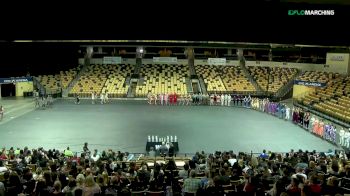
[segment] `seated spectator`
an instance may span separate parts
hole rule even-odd
[[[209,171],[205,171],[205,175],[202,179],[201,177],[201,187],[202,189],[206,189],[207,188],[209,184],[209,179],[210,181],[209,176]]]
[[[184,169],[179,171],[179,178],[185,179],[188,178],[189,170],[189,165],[186,163],[185,162]]]
[[[1,159],[0,162],[0,173],[8,171],[8,170],[4,165],[4,163]]]
[[[314,176],[311,176],[309,183],[306,184],[303,189],[304,194],[308,195],[312,195],[316,196],[317,195],[321,195],[321,186],[318,181],[318,177],[316,175],[312,175]]]
[[[218,176],[215,176],[213,180],[213,184],[211,184],[206,188],[205,193],[206,195],[210,195],[221,196],[225,195],[225,193],[223,187],[221,185],[220,180]]]
[[[142,165],[141,169],[137,171],[139,172],[138,173],[137,175],[139,178],[140,182],[144,184],[145,185],[147,185],[150,180],[150,176],[151,176],[150,172],[147,167],[147,165]]]
[[[0,182],[0,196],[5,196],[5,186],[3,182]]]
[[[85,185],[83,189],[83,195],[86,196],[94,196],[94,194],[101,193],[101,190],[98,184],[96,184],[92,175],[90,175],[85,178]]]
[[[74,191],[76,188],[76,181],[75,179],[71,177],[69,180],[68,185],[63,188],[62,193],[64,193],[68,195],[73,195]]]
[[[267,154],[266,155],[266,150],[263,150],[263,153],[260,154],[259,157],[265,159],[266,159],[270,156]]]
[[[99,150],[95,149],[93,154],[91,155],[91,159],[95,162],[97,162],[100,158],[100,154],[99,156],[98,151]]]
[[[268,191],[266,195],[273,196],[280,196],[282,192],[283,192],[287,191],[285,189],[284,183],[282,181],[278,180],[274,185],[272,189]]]
[[[184,186],[183,184],[184,190],[184,192],[187,193],[196,193],[197,191],[201,186],[201,180],[199,179],[194,178],[196,177],[196,172],[192,170],[190,173],[190,178],[185,179],[184,182]]]
[[[326,184],[322,186],[322,195],[335,195],[341,193],[341,191],[338,186],[339,182],[339,179],[336,177],[332,176],[327,179],[327,183]]]
[[[235,162],[236,163],[237,162],[236,155],[232,154],[231,153],[229,160],[228,158],[228,162],[229,162],[231,166],[233,166]]]
[[[61,192],[61,182],[60,181],[55,181],[54,184],[53,188],[54,186],[54,192],[50,195],[59,196],[64,196],[65,194]]]
[[[301,176],[305,179],[303,180],[307,180],[307,176],[308,175],[304,174],[304,170],[301,168],[297,168],[296,171],[296,173],[292,175],[292,178],[297,178],[297,176]]]
[[[64,151],[64,155],[67,157],[73,157],[74,154],[73,153],[68,146],[67,149]]]
[[[292,178],[291,182],[287,187],[286,189],[289,195],[301,195],[301,188],[300,190],[299,185],[300,181],[296,178]]]
[[[220,179],[219,177],[221,185],[229,185],[230,183],[230,178],[227,174],[226,176],[226,171],[223,169],[221,169],[220,172]]]

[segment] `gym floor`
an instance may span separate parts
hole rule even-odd
[[[264,149],[279,152],[287,152],[291,149],[296,149],[324,151],[338,149],[337,147],[317,137],[294,124],[261,112],[239,107],[203,106],[159,106],[149,105],[144,101],[113,100],[113,103],[103,105],[99,104],[92,105],[90,100],[82,100],[81,105],[75,105],[73,100],[62,99],[55,102],[52,108],[40,109],[34,109],[33,99],[8,99],[2,98],[0,102],[5,108],[5,117],[0,123],[0,147],[5,146],[37,148],[41,146],[45,148],[54,148],[62,150],[69,146],[74,151],[81,151],[84,142],[88,142],[90,149],[110,149],[139,153],[145,152],[145,148],[148,135],[157,135],[162,138],[171,135],[178,137],[180,153],[192,153],[202,150],[210,152],[217,150],[228,150],[259,153]]]

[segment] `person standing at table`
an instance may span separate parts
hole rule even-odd
[[[156,156],[156,152],[155,152],[153,147],[150,147],[150,151],[148,153],[149,157],[155,157]]]
[[[175,148],[173,144],[174,143],[169,143],[169,147],[168,154],[169,157],[173,157],[175,153]]]

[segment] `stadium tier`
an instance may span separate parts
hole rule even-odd
[[[120,65],[93,65],[89,66],[85,72],[81,76],[78,81],[73,87],[70,92],[70,94],[78,95],[82,97],[90,97],[92,92],[96,92],[97,94],[108,92],[111,96],[116,96],[120,94],[126,94],[127,90],[127,86],[124,85],[126,76],[130,76],[132,72],[132,65],[127,65],[122,64]]]
[[[60,71],[60,79],[62,87],[63,88],[67,88],[70,83],[74,78],[77,74],[79,70],[79,66],[78,68],[74,68],[67,71]]]
[[[290,81],[297,73],[297,69],[292,68],[288,68],[272,67],[273,68],[265,67],[249,66],[248,69],[250,73],[256,81],[261,88],[265,91],[275,93],[282,87]]]
[[[141,78],[136,87],[136,96],[143,96],[141,97],[147,96],[148,93],[156,94],[165,93],[174,93],[178,94],[183,95],[187,94],[186,80],[189,76],[189,69],[187,65],[177,65],[157,64],[155,65],[147,64],[142,66],[140,73]]]
[[[315,72],[307,73],[308,77],[300,77],[304,80],[309,79],[312,81],[327,82],[327,86],[324,88],[317,88],[316,91],[309,94],[299,99],[299,102],[306,106],[311,106],[318,111],[323,113],[327,115],[349,123],[350,121],[350,78],[348,77],[339,76],[338,74],[327,73]]]
[[[206,65],[196,65],[195,68],[197,74],[204,79],[204,82],[209,93],[222,93],[235,92],[239,91],[240,92],[255,91],[254,87],[238,66],[228,66]]]
[[[129,86],[130,85],[126,84],[126,79],[132,75],[134,68],[134,66],[129,64],[121,64],[119,65],[112,65],[110,74],[109,74],[105,84],[102,89],[103,94],[104,93],[108,92],[108,96],[112,98],[119,97],[125,97],[127,93]]]
[[[330,73],[326,72],[312,71],[307,71],[298,77],[298,80],[300,80],[314,82],[321,82],[326,83],[330,80],[339,77],[339,74]]]
[[[204,79],[204,84],[205,82],[206,88],[208,93],[220,92],[224,92],[227,90],[226,89],[221,77],[220,76],[220,71],[218,67],[219,66],[209,65],[195,65],[195,69],[197,74],[198,75]]]
[[[238,66],[224,66],[219,68],[222,69],[221,76],[223,82],[226,88],[227,93],[228,92],[247,92],[256,91],[255,87],[252,84],[244,74],[240,67]]]
[[[60,75],[58,74],[54,74],[56,75],[40,75],[37,77],[36,78],[43,86],[48,93],[55,93],[61,90],[61,86]]]
[[[267,67],[249,66],[247,67],[251,75],[262,89],[263,91],[267,91],[268,89],[268,82],[269,74],[268,67]]]

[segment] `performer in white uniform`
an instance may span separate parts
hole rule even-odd
[[[251,106],[251,103],[252,99],[250,95],[249,95],[247,99],[247,105],[250,109]]]
[[[91,94],[92,100],[92,104],[95,104],[95,95],[93,91]]]
[[[243,99],[243,106],[246,107],[248,106],[248,97],[246,95]]]
[[[104,104],[104,94],[102,92],[100,95],[100,103],[103,104]]]
[[[158,95],[156,94],[154,94],[153,98],[154,96],[154,105],[157,105]]]
[[[340,128],[339,135],[340,136],[339,139],[339,144],[342,146],[344,146],[345,142],[344,140],[345,138],[345,132],[343,128]]]
[[[212,93],[210,96],[210,105],[211,107],[214,103],[214,95]]]
[[[162,94],[161,93],[159,97],[160,99],[160,104],[163,105],[164,101],[163,103],[164,99],[164,95]]]
[[[163,97],[164,101],[165,101],[165,105],[168,105],[168,94],[166,92]]]
[[[345,141],[344,146],[348,148],[350,147],[350,127],[348,131],[345,131],[344,140]]]
[[[232,98],[231,95],[228,95],[227,100],[227,106],[230,106]]]
[[[286,104],[285,109],[285,113],[286,111],[285,116],[285,120],[289,120],[290,118],[290,109]]]
[[[224,106],[225,99],[225,95],[222,94],[220,97],[221,98],[220,102],[221,100],[221,106]]]
[[[108,91],[105,92],[105,98],[104,96],[105,99],[105,103],[108,103],[109,102]]]

